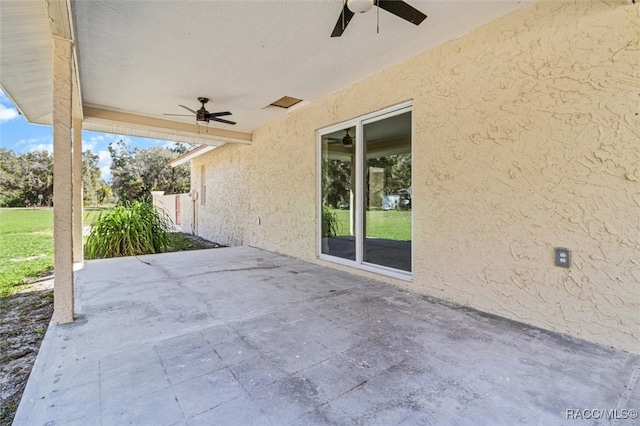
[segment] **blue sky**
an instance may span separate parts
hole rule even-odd
[[[19,154],[39,150],[53,151],[52,127],[46,126],[29,124],[19,113],[11,101],[4,93],[0,90],[0,148],[10,149]],[[83,131],[83,151],[90,150],[95,154],[99,155],[99,166],[101,170],[103,179],[109,181],[111,177],[109,168],[111,163],[111,159],[107,147],[109,143],[122,139],[130,145],[145,148],[156,146],[172,147],[175,143],[170,141],[140,138],[106,133],[100,133],[88,131]]]

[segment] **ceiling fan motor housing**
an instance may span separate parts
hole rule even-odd
[[[203,105],[198,111],[197,109],[196,117],[196,121],[199,122],[208,122],[208,120],[206,116],[207,114],[207,112]]]
[[[415,25],[419,25],[428,16],[407,3],[403,0],[346,0],[340,14],[335,26],[330,37],[340,37],[344,33],[345,29],[353,17],[358,13],[365,13],[374,6],[384,10],[398,17]]]
[[[346,133],[342,140],[343,146],[348,148],[353,146],[353,138],[350,136],[349,131],[347,128]]]
[[[208,123],[208,121],[207,116],[208,112],[205,107],[205,104],[208,103],[209,99],[205,97],[198,97],[198,101],[201,102],[202,106],[201,108],[197,110],[196,115],[196,122],[201,123]]]
[[[357,13],[363,13],[368,11],[372,8],[374,4],[374,0],[347,0],[347,6],[352,12]]]

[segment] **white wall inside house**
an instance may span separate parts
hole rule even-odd
[[[407,101],[413,102],[413,244],[414,260],[413,281],[409,283],[379,277],[410,289],[548,329],[640,353],[640,213],[640,147],[639,6],[622,1],[596,2],[542,1],[310,105],[256,130],[250,146],[228,144],[191,161],[196,183],[201,165],[206,167],[207,202],[199,210],[199,234],[221,244],[254,246],[317,262],[317,130]],[[554,247],[570,248],[573,265],[568,269],[554,266]]]

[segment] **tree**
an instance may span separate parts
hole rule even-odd
[[[110,143],[108,147],[112,160],[110,168],[112,176],[112,191],[121,201],[143,200],[146,196],[142,179],[136,165],[134,152],[128,148],[122,140],[114,144]]]
[[[96,205],[99,200],[98,193],[105,183],[101,178],[101,172],[98,166],[99,156],[93,153],[89,150],[82,152],[83,199],[84,205]]]
[[[322,164],[322,169],[323,175],[322,184],[323,204],[331,207],[336,208],[341,204],[348,204],[350,199],[351,181],[351,162],[337,159],[323,159]]]
[[[387,195],[406,193],[411,189],[411,153],[404,153],[371,158],[367,160],[365,182],[369,183],[369,172],[371,167],[379,168],[384,170],[382,194]],[[322,159],[322,184],[323,204],[330,207],[337,208],[341,204],[349,204],[351,185],[351,162],[340,159]]]
[[[26,206],[33,206],[37,205],[48,206],[52,205],[53,199],[53,155],[46,151],[34,151],[19,156],[22,170],[22,181],[21,196]]]
[[[99,204],[103,204],[106,199],[110,197],[111,197],[112,193],[111,187],[103,181],[101,185],[96,192],[97,200]]]
[[[15,154],[12,150],[0,149],[0,207],[51,206],[53,201],[53,155],[46,151],[37,151],[21,154]],[[86,150],[83,154],[83,183],[85,203],[95,204],[97,197],[96,191],[106,184],[102,181],[100,170],[97,165],[99,157]]]
[[[0,148],[0,206],[15,207],[24,205],[21,196],[22,183],[20,178],[21,176],[21,169],[19,159],[11,150]]]
[[[367,161],[367,167],[376,167],[384,169],[384,186],[383,191],[385,195],[395,194],[401,190],[411,188],[411,153],[404,153],[402,154],[393,154],[382,157],[372,158]]]
[[[150,192],[154,190],[162,190],[169,194],[188,192],[190,185],[190,170],[187,164],[172,168],[168,163],[188,150],[187,146],[180,144],[171,149],[156,147],[145,149],[130,147],[122,140],[115,143],[111,143],[108,148],[112,158],[111,170],[112,176],[112,190],[120,201],[150,200]]]

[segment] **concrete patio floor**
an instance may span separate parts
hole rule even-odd
[[[640,357],[551,333],[410,293],[386,284],[253,248],[238,247],[86,262],[76,276],[77,322],[67,325],[49,327],[15,419],[14,425],[308,425],[341,424],[388,425],[549,425],[638,424],[638,420],[568,420],[567,410],[612,409],[609,414],[622,418],[640,407]],[[596,412],[580,411],[577,416],[600,415]]]

